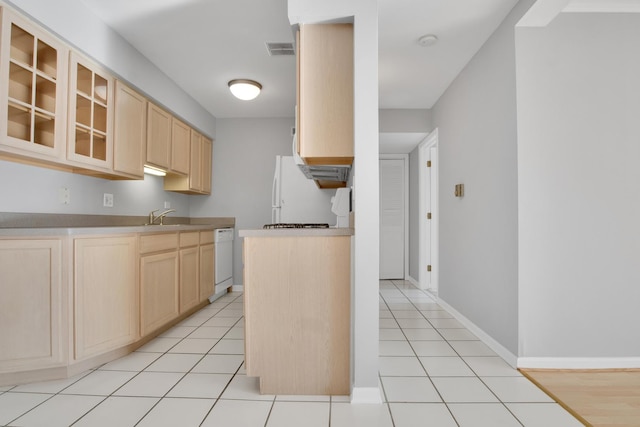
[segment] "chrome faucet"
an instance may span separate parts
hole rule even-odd
[[[165,216],[170,213],[175,211],[175,209],[167,209],[156,216],[155,213],[159,210],[155,210],[149,213],[149,221],[148,225],[152,225],[156,223],[157,220],[160,220],[159,225],[163,225],[163,221]]]

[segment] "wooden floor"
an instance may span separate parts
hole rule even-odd
[[[521,369],[522,373],[535,383],[587,426],[600,427],[640,426],[640,370],[603,371],[591,370],[530,370]]]

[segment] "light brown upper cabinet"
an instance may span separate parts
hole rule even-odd
[[[308,24],[300,26],[297,45],[298,51],[297,60],[298,152],[307,165],[352,165],[354,154],[354,133],[353,32],[353,24]]]
[[[212,158],[212,141],[191,128],[190,139],[190,153],[189,172],[188,176],[172,175],[166,175],[164,182],[164,189],[168,191],[182,192],[188,194],[211,194]]]
[[[171,156],[170,163],[170,172],[188,175],[189,173],[190,151],[190,135],[191,129],[188,125],[173,117],[172,122]]]
[[[172,114],[149,102],[148,106],[147,129],[147,143],[146,164],[162,169],[170,174],[176,174],[185,176],[189,175],[190,144],[190,126],[172,116]]]
[[[117,172],[132,178],[143,179],[143,166],[145,162],[145,157],[147,124],[147,100],[141,95],[117,79],[115,85],[115,109],[114,132],[114,148],[113,169]]]
[[[66,143],[65,139],[67,60],[69,51],[65,46],[50,35],[6,8],[2,8],[2,15],[0,49],[0,151],[9,156],[27,157],[48,162],[64,160]]]
[[[201,161],[202,169],[201,173],[202,179],[202,194],[211,194],[212,178],[212,149],[213,141],[203,136],[202,135],[201,142]]]
[[[168,170],[170,165],[171,145],[172,118],[171,114],[150,102],[148,104],[147,127],[147,137],[146,160],[146,164],[158,167],[164,170]]]
[[[67,159],[71,161],[97,168],[110,172],[113,167],[113,94],[114,78],[98,65],[71,51],[70,58],[69,83],[68,147]]]

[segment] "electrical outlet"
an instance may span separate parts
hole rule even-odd
[[[62,204],[70,204],[70,189],[65,187],[61,187],[59,190],[59,202]]]
[[[164,209],[170,209],[171,207],[171,203],[169,201],[165,201],[164,204]]]
[[[114,199],[113,194],[108,193],[104,193],[103,198],[103,206],[106,207],[113,207],[114,203]]]

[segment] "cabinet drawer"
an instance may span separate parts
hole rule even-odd
[[[199,244],[199,232],[195,231],[196,232],[184,232],[180,233],[179,242],[180,240],[180,247],[182,247],[195,246]]]
[[[200,245],[213,243],[214,239],[214,232],[212,231],[201,231],[200,234]]]
[[[145,253],[155,252],[168,250],[177,249],[178,245],[178,233],[164,233],[166,234],[144,235],[140,236],[140,253],[144,254]]]

